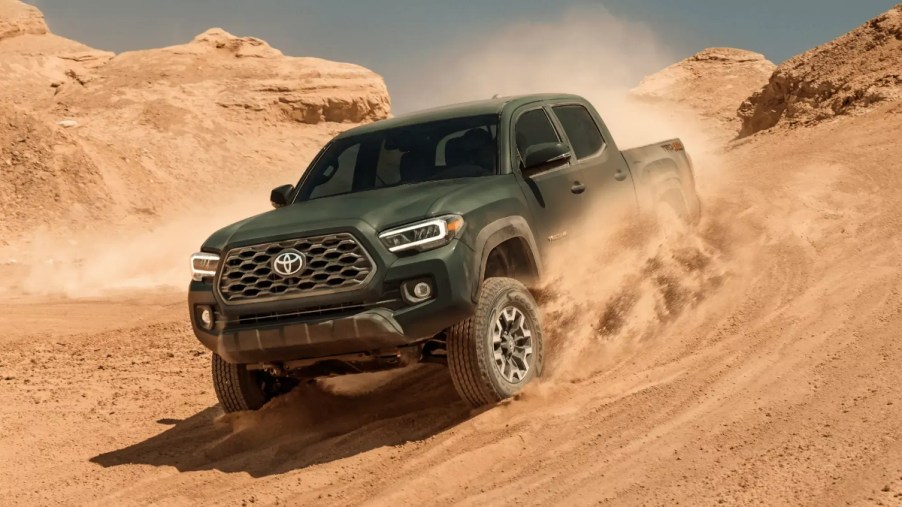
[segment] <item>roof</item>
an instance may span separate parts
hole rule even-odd
[[[534,102],[556,99],[574,99],[578,96],[566,94],[531,94],[516,96],[495,98],[449,105],[406,114],[350,129],[339,135],[338,138],[370,133],[392,128],[462,117],[496,114],[502,113],[506,108],[514,108]]]

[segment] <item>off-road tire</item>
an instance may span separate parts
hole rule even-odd
[[[454,386],[461,397],[475,407],[492,404],[514,395],[535,378],[541,375],[543,363],[542,330],[537,305],[531,294],[521,282],[508,278],[488,278],[482,284],[476,310],[472,317],[450,328],[447,335],[448,365]],[[492,330],[499,313],[508,306],[514,306],[526,317],[532,336],[532,350],[531,363],[524,378],[516,383],[509,382],[495,366],[493,353]]]
[[[257,410],[270,400],[273,394],[266,387],[266,373],[261,371],[252,371],[247,369],[245,365],[231,364],[222,359],[218,354],[214,353],[212,357],[212,375],[214,388],[222,409],[227,413],[246,410]]]

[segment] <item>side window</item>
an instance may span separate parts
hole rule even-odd
[[[572,148],[577,159],[585,158],[599,152],[604,144],[601,134],[597,125],[589,112],[585,107],[578,105],[555,106],[553,109],[572,145]]]
[[[361,145],[359,143],[351,146],[346,149],[336,158],[332,162],[322,175],[310,194],[310,199],[320,197],[341,194],[351,192],[353,184],[354,174]]]
[[[559,142],[560,140],[544,109],[535,109],[522,114],[518,119],[515,128],[515,135],[516,145],[521,157],[525,155],[528,148],[538,144]]]

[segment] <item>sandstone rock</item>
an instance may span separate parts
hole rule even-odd
[[[0,101],[29,104],[51,99],[58,87],[51,87],[51,83],[65,83],[72,74],[80,75],[91,69],[103,64],[112,57],[113,53],[94,49],[74,41],[50,33],[44,20],[44,16],[38,9],[15,0],[0,0],[0,83]]]
[[[274,58],[283,56],[282,52],[273,48],[266,42],[253,37],[236,37],[232,35],[220,28],[211,28],[193,39],[193,43],[184,49],[195,48],[204,45],[217,50],[224,50],[230,52],[237,58],[251,57],[262,58]]]
[[[89,156],[67,137],[68,132],[56,134],[48,121],[33,113],[5,104],[0,104],[0,115],[4,120],[0,125],[0,158],[6,166],[0,172],[0,229],[4,234],[24,227],[50,223],[65,217],[71,203],[82,202],[87,206],[93,219],[100,217],[95,212],[109,202],[100,172]],[[53,197],[58,195],[59,199],[54,201]]]
[[[902,97],[902,3],[891,10],[842,37],[793,58],[778,67],[765,87],[743,103],[738,112],[742,121],[741,138],[779,125],[809,125],[837,116],[851,114],[865,110],[877,103]]]
[[[733,132],[739,130],[739,121],[736,117],[736,110],[745,98],[764,85],[776,66],[759,53],[730,48],[709,48],[644,79],[631,92],[633,96],[646,101],[661,101],[685,108],[703,117],[715,120]]]
[[[43,14],[35,7],[25,4],[17,0],[0,0],[0,40],[28,34],[32,34],[39,35],[48,33],[48,28],[45,22]]]
[[[318,59],[286,56],[260,39],[234,36],[221,29],[210,29],[183,45],[113,55],[49,33],[38,10],[12,0],[0,0],[0,26],[8,35],[14,25],[16,35],[0,39],[0,218],[0,238],[11,238],[43,225],[88,228],[118,224],[153,224],[163,216],[206,204],[257,212],[268,205],[268,190],[278,184],[296,180],[308,161],[332,135],[358,124],[384,118],[390,114],[390,100],[382,77],[360,66]],[[77,129],[69,121],[78,117]]]
[[[325,122],[356,123],[381,119],[388,116],[390,109],[388,93],[380,76],[360,66],[313,58],[287,57],[260,39],[234,36],[217,27],[202,33],[186,44],[164,48],[122,53],[92,73],[97,82],[85,87],[68,89],[57,98],[69,103],[88,105],[92,108],[116,107],[118,96],[130,92],[164,96],[174,89],[184,94],[178,100],[196,102],[198,107],[214,104],[243,118],[255,112],[262,121],[294,121],[310,124]],[[117,94],[109,94],[108,90],[117,90]]]

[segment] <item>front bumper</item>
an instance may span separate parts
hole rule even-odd
[[[418,343],[469,317],[476,310],[472,298],[474,280],[467,268],[473,265],[474,252],[466,245],[456,239],[451,244],[433,251],[402,257],[371,247],[371,252],[377,252],[379,269],[366,288],[348,293],[235,305],[224,305],[213,289],[212,282],[191,282],[189,289],[189,311],[195,335],[208,348],[230,363],[243,364],[273,363],[365,352],[375,353]],[[434,298],[422,303],[409,306],[400,299],[398,288],[405,280],[429,278],[434,286]],[[199,307],[205,305],[214,309],[215,319],[213,330],[207,331],[199,325]]]

